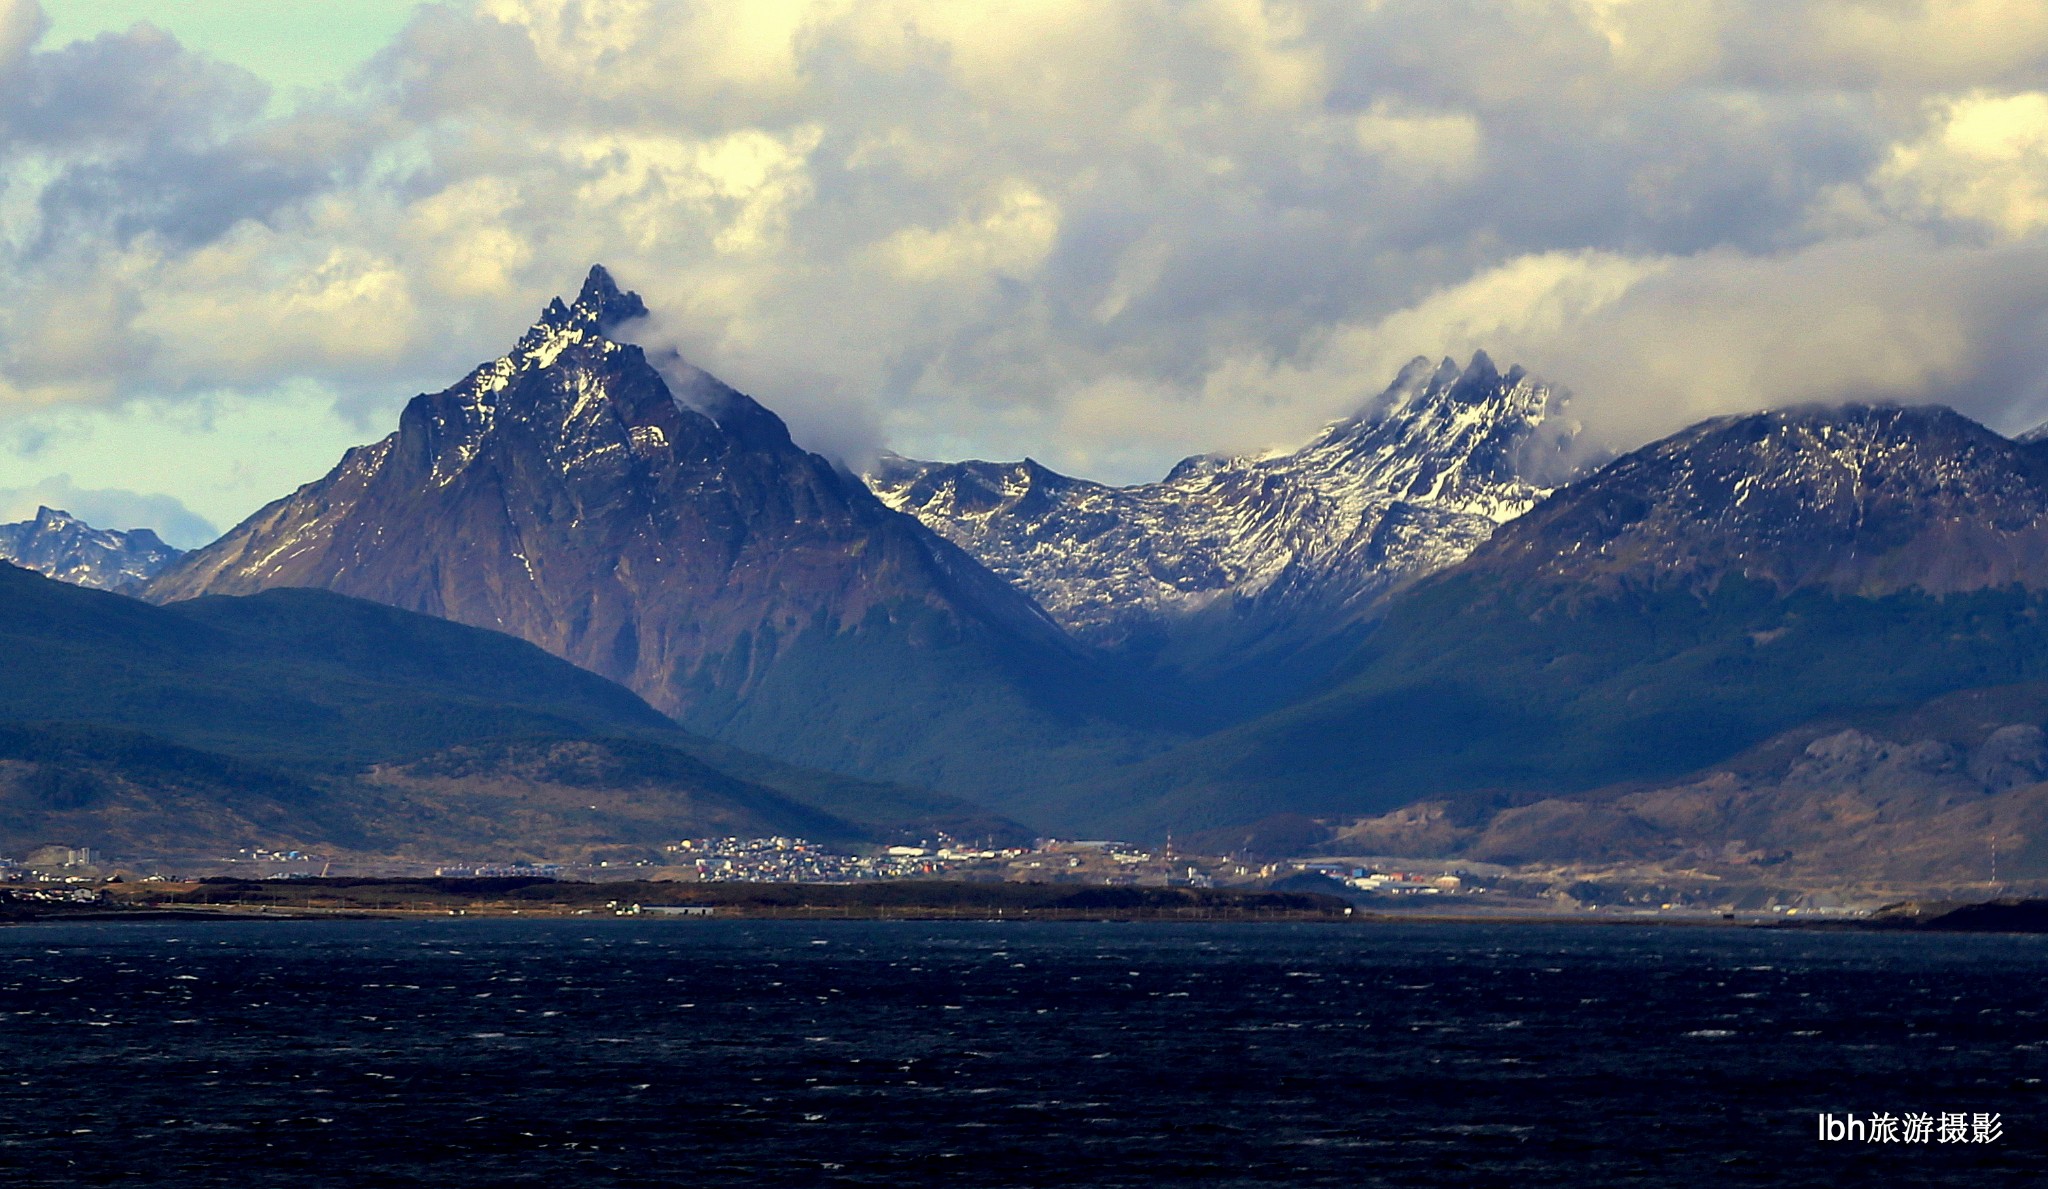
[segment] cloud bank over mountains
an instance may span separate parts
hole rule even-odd
[[[1292,442],[1376,392],[1409,357],[1487,350],[1574,390],[1593,431],[1625,446],[1714,412],[1847,397],[1948,401],[2006,430],[2048,417],[2048,11],[2032,0],[1758,0],[1295,4],[1250,0],[992,3],[495,0],[428,6],[347,86],[269,115],[265,82],[148,26],[54,47],[34,2],[0,0],[0,421],[148,401],[251,399],[313,381],[368,427],[414,391],[444,386],[597,260],[644,294],[658,317],[637,331],[784,411],[804,442],[851,454],[881,444],[924,456],[1034,456],[1067,471],[1136,481],[1190,451]]]

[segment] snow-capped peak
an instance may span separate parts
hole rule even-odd
[[[1366,614],[1392,589],[1454,561],[1574,473],[1581,461],[1567,397],[1514,367],[1504,374],[1481,352],[1465,364],[1416,358],[1358,414],[1329,424],[1302,447],[1282,454],[1197,456],[1181,461],[1161,482],[1116,488],[1054,474],[1030,462],[939,464],[885,458],[868,478],[878,497],[925,522],[1028,591],[1077,635],[1110,646],[1174,635],[1182,622],[1229,620],[1248,631],[1310,613],[1336,625]]]
[[[610,392],[601,373],[610,356],[633,349],[609,337],[619,325],[648,314],[639,294],[620,290],[606,268],[594,265],[573,304],[554,297],[509,353],[480,366],[425,412],[435,420],[437,449],[432,476],[434,484],[445,487],[469,467],[498,423],[503,395],[533,373],[550,372],[569,356],[574,366],[552,383],[524,387],[530,398],[544,397],[536,408],[520,410],[526,420],[548,419],[555,423],[550,437],[569,442],[582,436],[576,422],[605,414]],[[635,442],[648,443],[666,439],[661,434],[635,433],[629,424],[620,431]]]

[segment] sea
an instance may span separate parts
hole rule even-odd
[[[1443,923],[1299,924],[572,919],[49,924],[0,928],[0,1185],[153,1187],[862,1185],[1087,1186],[1449,1186],[2048,1185],[2048,938],[1742,928]],[[1897,1139],[1825,1138],[1825,1118],[1893,1121]]]

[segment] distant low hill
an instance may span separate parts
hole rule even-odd
[[[627,690],[507,636],[316,590],[277,590],[246,598],[212,597],[161,607],[53,581],[12,566],[0,571],[0,854],[55,840],[130,852],[208,852],[250,845],[342,848],[386,853],[558,855],[577,848],[654,845],[683,836],[784,833],[844,840],[947,831],[972,836],[1017,834],[1015,824],[936,794],[791,768],[689,735]]]
[[[1675,780],[1630,782],[1577,794],[1535,798],[1479,793],[1428,800],[1346,823],[1308,842],[1339,853],[1430,855],[1512,864],[1659,862],[1706,871],[1725,878],[1808,886],[1863,882],[1918,888],[1974,888],[2048,880],[2048,708],[2048,685],[2039,682],[1957,691],[1902,710],[1866,710],[1833,715],[1796,727],[1720,763]]]

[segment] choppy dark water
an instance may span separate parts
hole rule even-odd
[[[2048,944],[2035,938],[1824,935],[1721,930],[1445,925],[1362,926],[601,921],[33,926],[0,930],[0,1183],[41,1185],[274,1186],[809,1184],[1256,1185],[2047,1184]],[[2005,1139],[1989,1146],[1818,1144],[1815,1112],[1998,1111]]]

